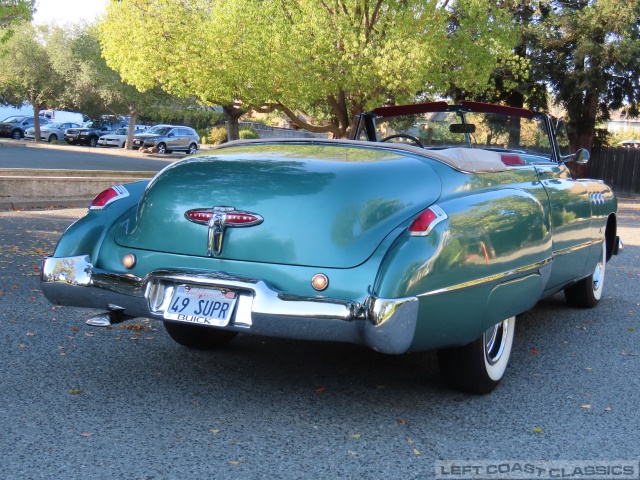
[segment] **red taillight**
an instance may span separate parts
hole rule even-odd
[[[185,213],[186,218],[197,223],[202,223],[206,224],[214,216],[214,212],[210,211],[201,211],[193,210]]]
[[[185,213],[185,217],[190,221],[201,224],[207,224],[214,216],[218,216],[222,220],[224,220],[224,224],[230,227],[245,227],[257,225],[263,222],[263,218],[259,215],[249,212],[235,210],[231,207],[214,207],[211,209],[198,209],[190,210]]]
[[[420,213],[413,221],[408,229],[412,236],[424,236],[429,235],[434,226],[447,218],[447,215],[442,208],[436,205],[432,205],[432,206]]]
[[[249,224],[253,225],[257,222],[261,223],[262,219],[261,217],[253,214],[249,214],[240,212],[231,212],[226,214],[225,219],[225,223],[238,226],[249,225]]]
[[[122,185],[116,185],[105,190],[97,195],[92,202],[89,209],[93,210],[97,210],[102,209],[119,199],[129,196],[128,190]]]

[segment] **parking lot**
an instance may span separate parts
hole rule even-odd
[[[435,460],[635,460],[639,459],[637,395],[640,390],[640,199],[625,199],[620,204],[620,234],[625,244],[624,252],[607,265],[604,300],[593,310],[568,309],[561,294],[542,301],[534,310],[520,317],[510,367],[498,390],[488,396],[470,396],[447,390],[441,381],[433,352],[388,357],[356,346],[243,336],[217,352],[189,351],[171,341],[159,322],[139,319],[106,330],[84,325],[87,311],[50,306],[39,290],[40,259],[51,252],[66,226],[85,212],[80,209],[0,212],[0,318],[3,371],[0,388],[3,393],[0,446],[5,453],[0,469],[1,478],[120,478],[124,479],[205,478],[433,478]]]

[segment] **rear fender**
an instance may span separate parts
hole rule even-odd
[[[497,290],[494,298],[492,292],[498,285],[548,269],[552,248],[551,237],[543,206],[535,195],[523,190],[506,188],[492,191],[487,191],[438,203],[447,215],[447,219],[437,224],[428,236],[411,236],[407,229],[398,237],[382,263],[374,288],[374,293],[383,298],[398,298],[417,296],[420,301],[420,314],[412,349],[424,349],[450,345],[451,338],[472,340],[480,336],[485,323],[493,322],[495,315],[491,314],[485,319],[487,310],[521,313],[529,309],[539,298],[547,275],[532,277],[529,281],[509,283]],[[503,300],[512,290],[517,299],[506,304]]]
[[[93,263],[98,257],[98,253],[107,232],[112,225],[116,221],[126,213],[136,207],[143,192],[149,181],[145,180],[124,185],[128,191],[130,195],[114,202],[102,210],[88,210],[86,215],[69,226],[60,240],[54,252],[54,257],[66,257],[82,255],[88,255]]]

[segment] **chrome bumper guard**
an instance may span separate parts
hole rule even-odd
[[[346,342],[364,345],[382,353],[399,354],[407,351],[413,339],[418,315],[418,301],[416,297],[384,299],[369,295],[364,304],[325,297],[289,295],[273,289],[262,280],[216,272],[199,272],[164,270],[153,271],[143,278],[125,274],[116,274],[94,268],[88,256],[58,258],[50,257],[43,260],[41,283],[42,291],[47,299],[53,304],[115,311],[131,317],[147,317],[161,320],[176,287],[183,284],[227,288],[236,291],[238,295],[235,313],[232,320],[224,329],[274,337]]]

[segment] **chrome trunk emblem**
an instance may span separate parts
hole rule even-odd
[[[185,212],[185,218],[192,222],[208,226],[207,255],[211,257],[218,256],[222,253],[224,234],[227,227],[240,228],[253,226],[261,224],[264,220],[262,216],[249,212],[236,210],[233,206],[215,206],[210,208],[193,209]]]

